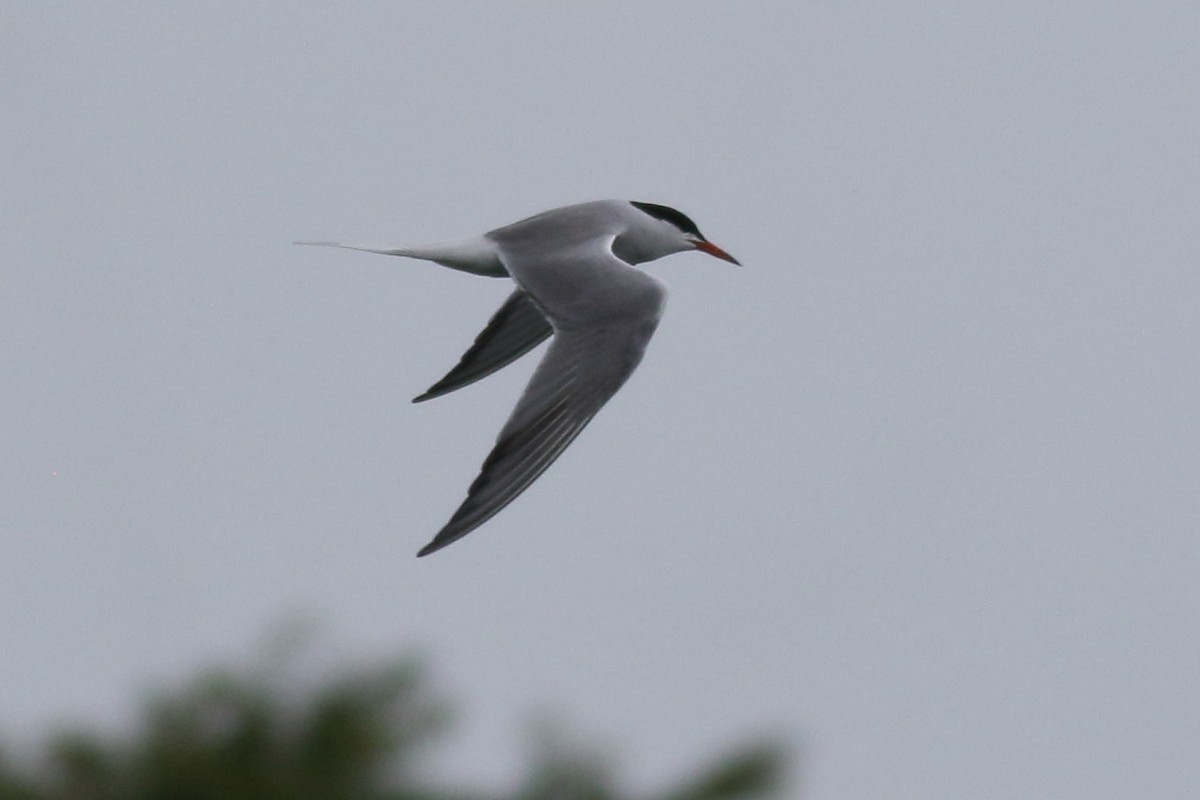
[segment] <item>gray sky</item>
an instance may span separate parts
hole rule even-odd
[[[271,623],[298,610],[318,615],[349,654],[426,649],[446,691],[462,699],[463,732],[440,757],[440,774],[476,783],[512,780],[530,712],[549,709],[614,751],[636,786],[652,786],[737,738],[770,730],[803,741],[810,798],[1200,797],[1200,331],[1197,326],[1200,196],[1200,13],[1194,3],[820,4],[545,4],[194,5],[6,4],[1,14],[0,415],[0,731],[42,731],[65,719],[117,723],[144,689],[216,657],[243,655]],[[533,357],[474,387],[417,407],[407,402],[450,367],[509,290],[505,283],[382,256],[290,247],[292,239],[335,238],[402,243],[473,234],[559,204],[609,196],[677,205],[747,266],[741,269],[689,253],[650,266],[672,289],[666,316],[638,373],[556,465],[521,499],[476,533],[427,560],[413,557],[458,504],[534,364]]]

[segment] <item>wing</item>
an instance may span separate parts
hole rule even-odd
[[[495,314],[454,368],[428,390],[412,401],[419,402],[441,396],[486,377],[520,357],[549,337],[553,331],[552,326],[524,291],[517,289]]]
[[[622,267],[639,277],[623,276],[619,286],[608,285],[600,315],[592,308],[571,317],[554,314],[556,336],[468,492],[468,496],[441,531],[417,555],[426,556],[468,534],[508,505],[548,468],[630,376],[640,362],[660,316],[666,293],[656,280],[627,266]]]

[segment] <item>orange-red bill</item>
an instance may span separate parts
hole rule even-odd
[[[696,249],[723,260],[727,261],[736,265],[741,266],[739,261],[721,248],[714,244],[705,240],[694,240],[693,243]]]

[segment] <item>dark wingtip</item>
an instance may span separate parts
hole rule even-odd
[[[454,535],[446,535],[446,529],[443,529],[428,543],[418,551],[417,556],[419,558],[429,555],[453,543],[464,536],[466,532],[460,532]]]
[[[452,542],[450,541],[441,541],[436,537],[419,550],[417,554],[418,558],[424,557],[433,553],[441,549]]]
[[[412,402],[417,403],[443,396],[457,389],[470,384],[487,374],[481,375],[469,381],[464,382],[448,380],[455,375],[456,370],[452,370],[446,377],[436,383],[424,392],[413,399]]]
[[[465,386],[469,385],[479,379],[486,376],[487,373],[482,374],[467,381],[451,380],[456,374],[457,368],[453,370],[449,374],[412,400],[413,403],[418,403],[443,396]]]
[[[466,527],[462,526],[458,511],[455,516],[423,547],[417,552],[417,557],[423,557],[446,547],[462,538],[482,524],[483,519]]]

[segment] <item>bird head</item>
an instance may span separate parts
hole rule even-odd
[[[697,250],[740,266],[740,262],[727,252],[706,239],[692,220],[680,211],[667,206],[631,200],[630,205],[640,212],[638,223],[630,232],[630,249],[639,251],[640,258],[632,263],[652,260],[669,254],[691,250]]]

